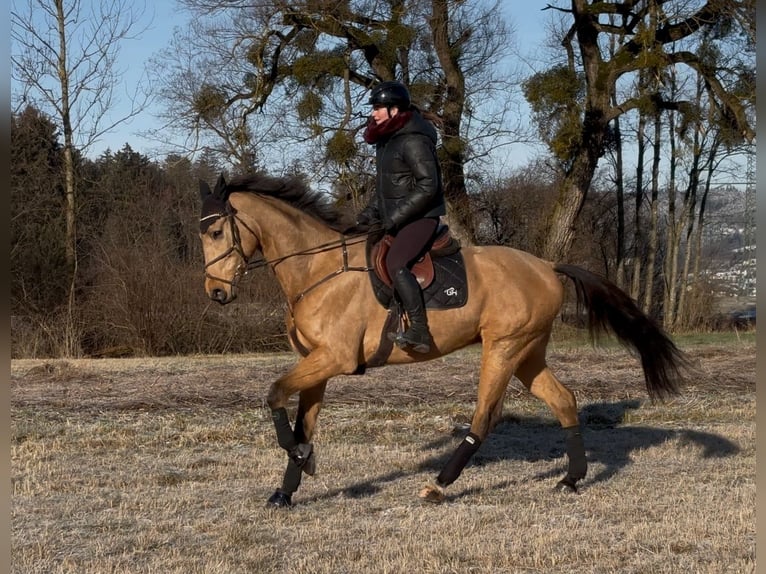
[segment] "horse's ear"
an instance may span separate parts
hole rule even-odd
[[[204,181],[200,179],[199,183],[200,196],[203,202],[206,198],[211,195],[211,191],[209,185]]]
[[[213,193],[217,198],[223,198],[224,196],[226,184],[223,173],[221,173],[216,183]]]

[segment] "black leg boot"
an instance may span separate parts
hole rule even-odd
[[[409,321],[408,329],[396,338],[396,343],[401,347],[411,347],[416,353],[428,353],[430,349],[431,336],[428,328],[425,307],[420,286],[414,275],[406,268],[401,268],[393,278],[393,286],[401,301]]]

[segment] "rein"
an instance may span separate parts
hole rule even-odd
[[[269,266],[273,271],[279,263],[296,256],[308,256],[330,251],[340,248],[342,249],[342,266],[330,273],[304,290],[294,299],[290,305],[291,313],[293,307],[305,297],[311,291],[333,278],[345,272],[354,271],[367,272],[373,268],[367,266],[361,267],[350,266],[348,260],[348,246],[360,243],[366,240],[366,234],[347,241],[344,235],[341,239],[329,242],[273,259],[269,260],[263,258],[246,264],[245,274],[251,270],[263,267]]]
[[[368,266],[360,267],[350,266],[348,259],[348,246],[357,244],[367,240],[368,232],[349,239],[342,235],[340,239],[332,241],[268,260],[262,257],[251,262],[242,249],[239,225],[243,226],[250,234],[257,238],[256,234],[236,213],[228,204],[226,212],[213,214],[207,217],[224,218],[229,222],[233,240],[232,245],[224,252],[213,259],[205,265],[205,275],[209,278],[235,286],[242,277],[253,270],[269,266],[273,272],[277,265],[293,257],[314,255],[342,248],[342,263],[340,267],[302,291],[289,306],[292,314],[292,308],[310,292],[331,279],[345,272],[354,271],[369,271],[373,268]],[[231,255],[235,252],[241,258],[242,262],[237,268],[232,279],[228,280],[210,275],[207,271],[208,267]]]

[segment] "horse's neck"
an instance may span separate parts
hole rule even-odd
[[[232,194],[230,199],[239,216],[257,229],[264,256],[268,259],[276,259],[292,253],[312,247],[323,241],[327,241],[338,234],[333,232],[311,217],[277,199],[249,193]]]
[[[341,238],[338,233],[325,226],[315,219],[279,200],[247,193],[233,194],[230,199],[240,218],[258,235],[264,257],[269,261],[281,261],[274,268],[277,277],[288,297],[304,288],[304,284],[313,280],[312,269],[322,268],[322,255],[293,255]]]

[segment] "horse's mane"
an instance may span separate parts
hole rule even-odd
[[[337,230],[344,226],[344,214],[335,206],[331,204],[323,194],[310,188],[300,177],[294,176],[276,177],[261,173],[233,177],[226,185],[226,193],[239,192],[247,192],[276,198],[285,202],[299,210],[318,219],[330,227]]]

